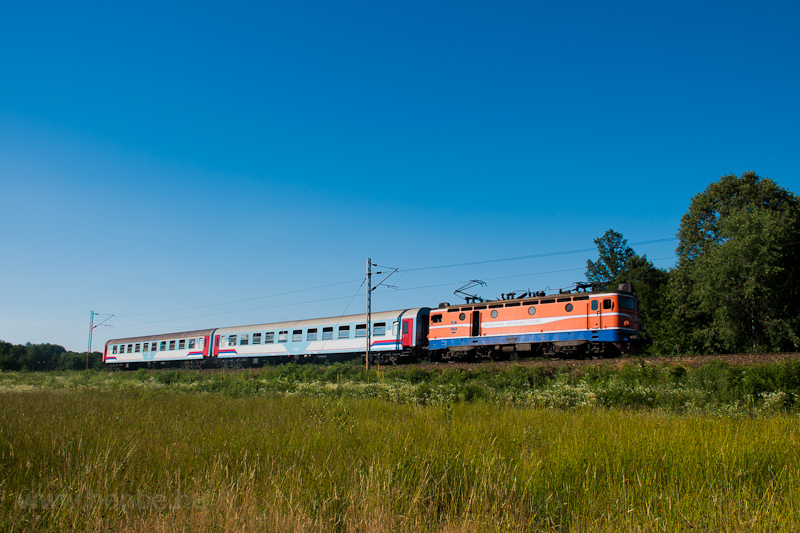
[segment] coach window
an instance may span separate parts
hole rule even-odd
[[[253,345],[257,345],[261,344],[261,333],[255,333],[253,334],[252,343]]]
[[[350,327],[348,326],[340,326],[338,332],[338,338],[341,339],[345,339],[350,337]]]
[[[297,330],[293,330],[292,338],[292,342],[298,342],[302,341],[302,330],[298,329]]]
[[[166,349],[167,344],[166,341],[161,341],[160,344],[159,351],[165,351]]]
[[[569,303],[570,304],[566,304],[565,308],[566,312],[572,312],[573,308],[573,304]]]
[[[530,306],[528,310],[529,315],[535,315],[536,312],[536,308],[534,306]]]
[[[384,322],[378,322],[380,323],[375,323],[373,326],[373,336],[383,336],[385,335],[386,327],[386,323]]]
[[[185,339],[181,339],[179,342],[178,349],[180,350],[184,350],[186,345],[186,343]]]
[[[130,344],[129,343],[127,352],[129,353],[133,353],[133,346],[134,345]]]
[[[149,350],[149,343],[144,343],[142,348],[142,352],[148,352]]]
[[[399,333],[399,321],[393,321],[392,328],[392,334],[393,336],[397,336]]]
[[[175,340],[170,340],[169,343],[169,349],[170,351],[174,351],[175,350],[176,342]]]
[[[333,339],[333,327],[324,327],[322,333],[322,340],[329,340]]]
[[[240,338],[240,345],[248,345],[249,343],[249,334],[242,334]]]
[[[195,349],[196,343],[196,339],[189,339],[188,342],[188,349]]]
[[[283,343],[288,342],[288,330],[283,330],[285,331],[279,331],[278,340],[279,343]]]
[[[113,345],[112,348],[112,354],[117,354],[118,352],[118,347],[117,345]]]
[[[318,332],[317,328],[309,328],[307,331],[307,341],[316,341]]]
[[[357,324],[355,330],[355,337],[357,338],[366,337],[367,333],[367,329],[366,324]]]
[[[274,332],[266,332],[264,336],[264,344],[270,344],[274,343]]]
[[[140,351],[140,346],[141,348],[140,344],[136,343],[138,344],[135,344],[135,353],[139,353]]]
[[[237,335],[230,335],[228,338],[228,346],[235,346],[237,343]]]

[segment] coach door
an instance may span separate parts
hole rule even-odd
[[[413,346],[413,319],[404,319],[402,323],[402,347]]]

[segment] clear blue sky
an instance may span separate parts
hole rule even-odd
[[[0,12],[0,339],[13,343],[50,342],[78,352],[87,349],[89,311],[117,315],[95,331],[93,349],[109,338],[364,311],[365,260],[407,270],[389,279],[396,287],[375,291],[376,310],[454,302],[453,290],[471,278],[487,281],[484,298],[513,290],[558,288],[583,279],[587,259],[595,259],[593,239],[613,227],[662,268],[673,264],[675,243],[634,244],[673,237],[693,195],[724,174],[755,171],[796,192],[800,191],[800,9],[796,2],[196,2],[5,2]],[[537,255],[526,259],[418,270],[426,267]]]

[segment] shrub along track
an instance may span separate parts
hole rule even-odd
[[[607,365],[619,368],[627,364],[636,363],[645,363],[655,365],[680,365],[692,367],[697,367],[711,361],[722,361],[732,365],[745,366],[773,363],[778,363],[788,359],[800,360],[800,353],[763,353],[741,354],[711,355],[658,356],[644,357],[626,357],[595,359],[523,359],[512,361],[463,362],[427,363],[421,363],[410,365],[397,365],[397,367],[416,367],[428,370],[448,368],[473,369],[489,366],[496,368],[507,368],[513,365],[530,366],[569,367],[579,367]]]

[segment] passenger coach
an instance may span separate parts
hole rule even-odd
[[[104,363],[127,368],[142,366],[165,366],[180,363],[186,363],[182,366],[200,366],[209,355],[210,340],[214,330],[208,329],[187,332],[109,340],[105,345],[103,359]]]
[[[240,363],[259,364],[268,359],[299,361],[336,361],[350,359],[364,354],[366,350],[367,326],[367,314],[345,316],[224,328],[215,330],[213,356],[221,361],[235,359]],[[426,344],[429,307],[372,313],[370,346],[373,360],[377,362],[396,362],[416,359]]]
[[[103,361],[112,366],[124,368],[172,366],[196,367],[207,366],[258,366],[269,362],[302,361],[314,362],[347,360],[364,355],[366,350],[367,328],[367,314],[354,315],[211,329],[171,334],[115,339],[109,340],[105,345]],[[372,313],[370,346],[372,361],[380,363],[411,361],[419,357],[427,345],[429,308],[407,309]]]

